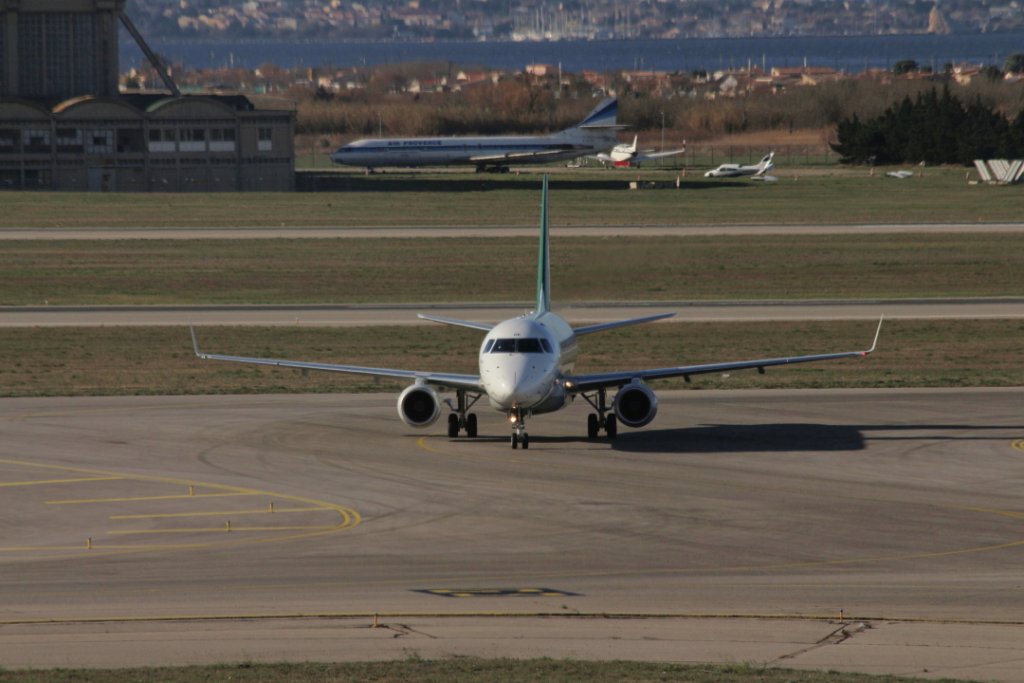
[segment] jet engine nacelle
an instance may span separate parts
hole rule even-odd
[[[614,400],[614,411],[620,422],[632,428],[642,427],[650,423],[655,417],[657,413],[657,399],[655,393],[646,385],[639,383],[635,383],[626,386],[619,390]]]
[[[403,422],[411,427],[424,428],[429,426],[436,422],[441,412],[441,404],[437,392],[430,386],[423,384],[415,384],[404,389],[398,398],[397,407],[398,413]]]

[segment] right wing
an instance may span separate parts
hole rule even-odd
[[[880,320],[871,348],[865,350],[762,359],[683,366],[579,375],[566,377],[566,388],[573,393],[580,393],[613,386],[622,386],[636,380],[645,381],[683,376],[687,380],[692,375],[756,368],[762,373],[766,367],[811,362],[868,356],[875,351],[883,320]]]
[[[483,391],[479,375],[439,373],[387,368],[382,368],[277,359],[237,356],[205,353],[200,350],[194,328],[190,327],[194,350],[197,357],[202,360],[214,360],[259,365],[293,368],[303,370],[312,370],[364,375],[381,378],[401,379],[424,382],[440,386],[473,391]]]

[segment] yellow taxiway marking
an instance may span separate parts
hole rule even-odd
[[[62,554],[46,556],[71,558],[109,554],[119,554],[155,550],[188,550],[283,542],[333,534],[349,530],[361,524],[362,516],[354,509],[322,500],[243,487],[152,475],[132,474],[47,464],[0,458],[0,464],[52,472],[73,473],[78,481],[119,480],[129,483],[148,483],[187,489],[187,494],[59,500],[45,501],[50,505],[94,504],[178,500],[194,500],[224,497],[264,497],[270,501],[262,514],[274,514],[280,512],[323,511],[336,513],[340,519],[333,525],[313,526],[231,527],[230,520],[224,525],[232,531],[263,531],[263,536],[244,534],[227,541],[226,534],[221,540],[155,544],[135,543],[125,545],[96,543],[94,536],[111,533],[126,536],[126,532],[95,530],[93,535],[83,529],[84,541],[82,545],[39,546],[0,546],[0,553],[58,552]],[[295,506],[288,508],[274,508],[274,501],[287,501]],[[250,514],[246,511],[223,513],[208,510],[209,515],[227,515]],[[184,516],[202,516],[204,512],[180,514]],[[137,515],[138,519],[150,518],[155,515]],[[211,493],[196,493],[195,489],[205,489]],[[68,483],[77,483],[68,476]]]
[[[1019,439],[1012,442],[1012,448],[1024,452],[1024,439]]]
[[[958,509],[967,511],[998,515],[1015,518],[1024,518],[1024,511],[1005,510],[989,508],[966,506],[958,506],[953,509]]]
[[[32,486],[37,485],[64,484],[103,481],[116,481],[123,480],[124,477],[115,476],[103,477],[95,477],[39,480],[0,483],[0,487]]]
[[[333,525],[298,526],[237,527],[233,526],[210,527],[206,528],[182,528],[110,531],[107,534],[124,536],[137,535],[166,534],[210,533],[259,532],[290,531],[324,531],[343,528],[344,524],[335,524]]]
[[[291,513],[318,511],[330,511],[335,509],[331,507],[318,506],[316,507],[292,508],[268,508],[248,510],[196,512],[151,514],[119,515],[113,515],[108,518],[112,520],[145,519],[175,518],[186,517],[221,516]]]
[[[431,453],[438,454],[442,454],[445,452],[440,450],[433,448],[427,444],[427,437],[419,437],[416,442],[417,446]]]
[[[147,501],[160,500],[193,499],[219,497],[226,497],[249,496],[266,495],[262,492],[252,491],[239,491],[235,492],[200,494],[190,494],[155,496],[87,499],[46,501],[47,505],[97,504],[102,503]]]

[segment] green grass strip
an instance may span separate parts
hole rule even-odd
[[[280,304],[305,303],[458,302],[533,301],[537,237],[497,238],[375,239],[29,241],[0,242],[0,305],[81,305],[243,303]],[[1020,254],[1024,252],[1024,234],[974,233],[953,234],[773,235],[765,236],[552,238],[553,299],[555,304],[580,301],[1017,296],[1024,295],[1024,278],[1020,278]]]
[[[551,225],[683,224],[734,223],[809,224],[1019,221],[1021,204],[1017,188],[968,184],[969,168],[915,168],[915,177],[902,181],[884,177],[884,168],[872,176],[869,168],[803,168],[779,166],[777,183],[758,183],[743,179],[704,179],[699,171],[691,171],[674,187],[679,173],[644,169],[570,172],[559,168],[552,176]],[[536,225],[541,169],[515,176],[438,173],[392,173],[368,177],[353,173],[329,173],[328,186],[344,191],[297,193],[122,193],[61,193],[5,192],[0,227],[152,227],[474,225]],[[654,182],[659,189],[628,191],[630,181]]]

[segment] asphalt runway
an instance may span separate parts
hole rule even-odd
[[[1024,389],[977,390],[664,392],[656,422],[610,442],[585,440],[585,405],[529,420],[530,450],[508,448],[508,426],[499,414],[480,409],[481,439],[448,439],[441,422],[426,431],[413,431],[397,420],[394,394],[0,399],[0,487],[5,513],[0,520],[0,663],[6,668],[293,660],[353,660],[464,655],[723,662],[1012,681],[1024,681]]]

